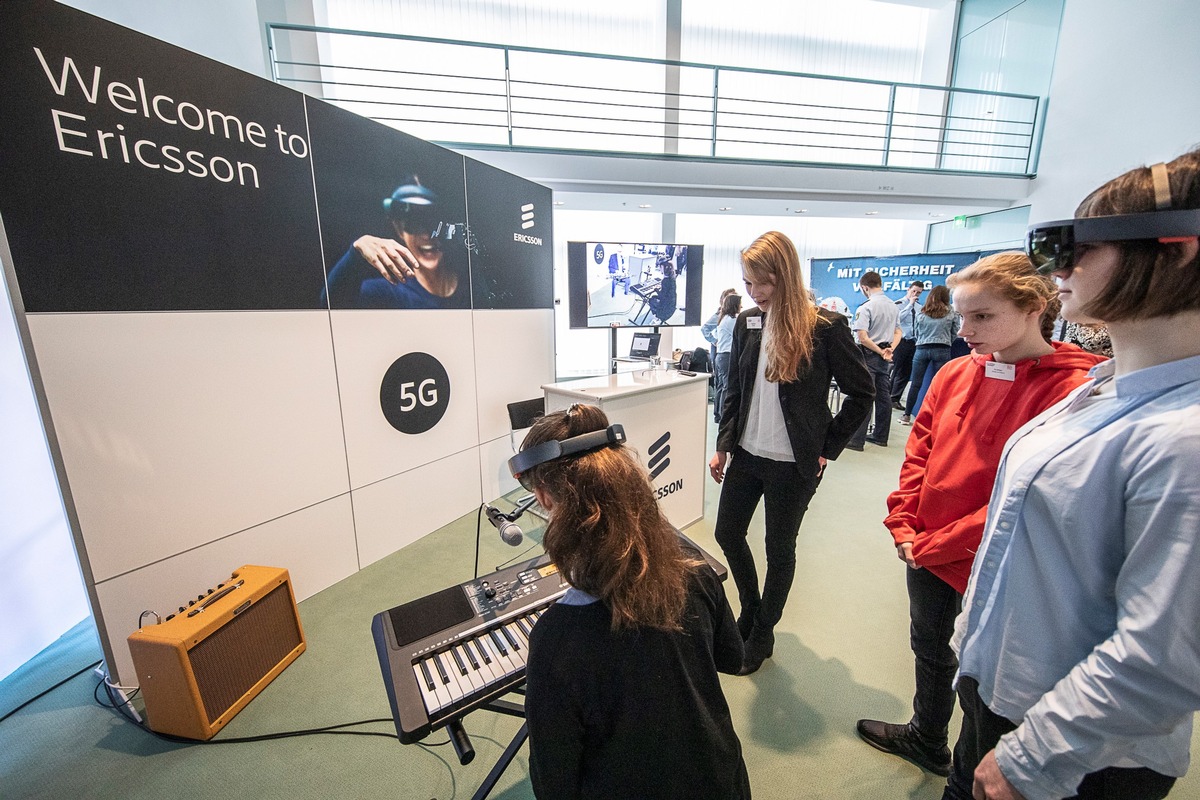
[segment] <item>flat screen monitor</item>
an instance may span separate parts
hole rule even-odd
[[[577,242],[568,242],[568,292],[570,328],[589,328],[675,326],[697,326],[701,324],[701,305],[703,245],[648,243]]]
[[[652,358],[658,355],[661,336],[659,333],[654,333],[634,332],[629,355],[630,358]]]

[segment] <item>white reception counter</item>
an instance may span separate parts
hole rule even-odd
[[[611,421],[624,425],[628,441],[649,471],[665,515],[680,530],[703,517],[708,454],[706,453],[708,374],[683,375],[674,370],[645,369],[636,371],[543,385],[547,411],[564,410],[575,402],[601,406]]]

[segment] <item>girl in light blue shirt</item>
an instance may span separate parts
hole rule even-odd
[[[1188,767],[1193,715],[1200,707],[1200,391],[1200,152],[1199,148],[1169,163],[1135,169],[1095,190],[1077,209],[1077,219],[1032,227],[1026,247],[1032,260],[1058,281],[1063,317],[1072,322],[1108,324],[1115,356],[1092,369],[1093,380],[1016,432],[1006,446],[958,624],[958,694],[965,716],[945,797],[950,800],[1078,797],[1159,800]]]

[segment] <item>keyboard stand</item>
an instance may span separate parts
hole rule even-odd
[[[528,725],[523,721],[520,727],[477,791],[472,796],[472,800],[485,800],[489,795],[528,738]],[[458,718],[449,723],[447,727],[452,745],[462,765],[470,764],[475,755],[475,751],[465,730],[462,725],[462,718]],[[488,710],[498,713],[525,719],[525,707],[499,698],[480,706],[477,710]],[[511,691],[524,695],[523,685]]]

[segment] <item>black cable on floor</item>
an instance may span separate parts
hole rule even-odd
[[[0,722],[1,723],[29,705],[87,671],[96,667],[103,662],[97,661],[83,668],[24,702],[1,717]]]
[[[378,718],[338,724],[315,728],[289,731],[245,737],[207,740],[197,740],[161,733],[153,730],[144,723],[140,722],[125,710],[129,700],[120,703],[113,695],[112,688],[103,679],[98,682],[94,692],[94,697],[101,706],[115,709],[138,728],[162,740],[174,743],[197,745],[237,744],[291,738],[310,735],[348,735],[381,737],[397,740],[397,735],[392,733],[340,730],[344,728],[383,722],[394,723],[393,718]],[[99,690],[102,685],[110,701],[109,705],[99,699]],[[428,746],[439,746],[450,743],[446,742],[438,743]]]

